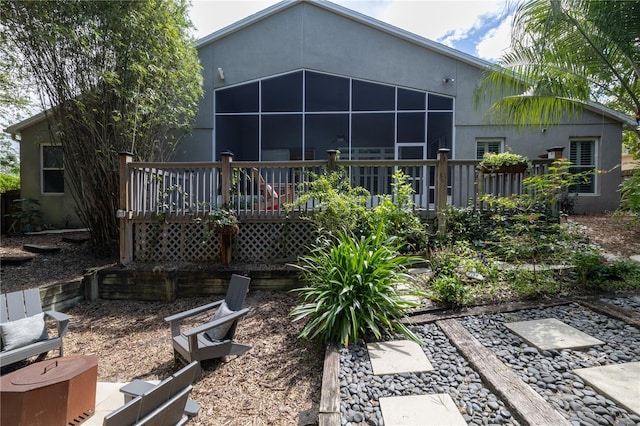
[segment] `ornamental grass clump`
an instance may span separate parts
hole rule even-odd
[[[422,260],[421,258],[399,255],[400,247],[395,237],[385,237],[384,232],[380,229],[368,236],[356,239],[350,233],[338,232],[334,239],[326,240],[313,249],[311,255],[302,258],[296,266],[307,283],[305,287],[291,290],[298,293],[301,303],[290,311],[295,321],[307,320],[299,336],[305,338],[318,338],[324,343],[335,341],[347,346],[361,337],[368,335],[378,340],[387,335],[397,332],[417,342],[421,341],[401,321],[408,309],[419,306],[418,302],[412,301],[411,296],[427,296],[411,286],[411,279],[406,273],[407,267]]]

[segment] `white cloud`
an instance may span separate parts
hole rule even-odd
[[[438,40],[446,36],[452,41],[463,38],[468,31],[481,26],[480,20],[483,15],[495,15],[500,13],[502,9],[502,1],[458,1],[426,0],[418,1],[397,0],[391,2],[379,19],[428,38]]]
[[[512,16],[509,16],[496,28],[491,29],[476,45],[476,52],[479,57],[486,60],[496,61],[501,57],[503,53],[509,49],[510,44]]]

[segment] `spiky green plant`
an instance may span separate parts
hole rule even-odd
[[[394,237],[386,237],[381,228],[367,237],[355,238],[350,233],[338,232],[336,238],[316,246],[309,256],[302,257],[296,266],[308,285],[292,290],[298,294],[302,303],[291,310],[294,321],[307,320],[300,334],[303,338],[319,338],[322,342],[337,341],[345,346],[370,332],[378,340],[385,334],[397,332],[415,341],[421,342],[401,321],[408,309],[418,306],[418,302],[410,300],[410,296],[426,296],[410,286],[410,278],[406,273],[407,266],[422,260],[421,258],[399,255],[399,245]]]

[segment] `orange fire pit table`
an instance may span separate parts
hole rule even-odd
[[[97,357],[94,355],[54,358],[32,364],[4,376],[0,377],[0,424],[5,425],[24,426],[28,425],[39,426],[49,426],[75,424],[80,424],[94,413],[97,381]]]

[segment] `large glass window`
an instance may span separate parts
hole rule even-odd
[[[236,160],[316,159],[325,158],[328,149],[341,149],[343,158],[393,159],[408,146],[416,146],[415,153],[422,147],[428,158],[436,158],[438,148],[451,147],[453,131],[453,99],[416,90],[304,70],[220,89],[215,92],[215,134],[216,158],[225,150],[233,151]]]
[[[216,111],[219,113],[236,113],[259,112],[259,90],[258,83],[256,82],[246,84],[222,90],[218,90],[216,93]]]
[[[64,193],[64,171],[62,147],[58,145],[42,145],[42,193]]]
[[[591,170],[595,170],[597,166],[595,162],[596,156],[596,141],[592,139],[588,139],[586,140],[572,140],[570,144],[570,160],[572,164],[570,171],[572,173],[578,173]],[[595,173],[588,178],[587,182],[580,183],[570,188],[570,192],[582,194],[593,194],[596,192],[595,183]]]
[[[306,86],[305,93],[306,111],[313,112],[344,111],[349,111],[349,80],[350,79],[312,72],[306,72]]]
[[[262,81],[262,88],[261,99],[263,112],[298,112],[302,111],[302,72],[298,72],[268,79]]]
[[[352,109],[355,111],[395,111],[395,87],[357,80],[353,80],[353,103]]]

